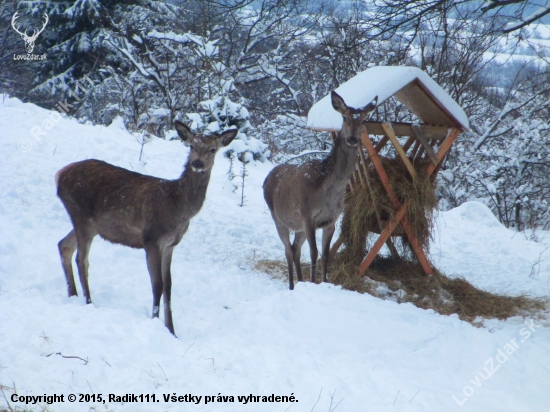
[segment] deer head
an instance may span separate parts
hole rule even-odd
[[[332,107],[343,116],[344,120],[342,128],[340,132],[340,136],[345,139],[348,146],[355,146],[358,144],[362,131],[363,123],[367,118],[367,117],[376,107],[378,99],[377,95],[370,104],[360,109],[357,109],[347,106],[342,97],[334,91],[332,91],[331,96]]]
[[[26,29],[24,33],[19,30],[19,27],[16,26],[16,22],[18,15],[18,11],[13,15],[11,23],[13,28],[17,33],[21,35],[23,40],[24,40],[26,49],[29,54],[33,52],[35,42],[41,32],[43,31],[49,20],[48,15],[44,13],[45,20],[43,25],[40,30],[33,30],[32,36],[27,35]]]
[[[228,130],[218,135],[208,135],[204,136],[193,132],[187,125],[178,121],[175,121],[176,130],[181,140],[191,148],[189,156],[188,163],[191,167],[192,171],[197,172],[204,172],[210,170],[213,165],[216,152],[222,147],[229,145],[238,133],[237,129]]]

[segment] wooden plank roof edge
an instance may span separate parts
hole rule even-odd
[[[415,122],[416,123],[383,121],[370,121],[363,122],[367,128],[367,131],[372,135],[383,135],[382,123],[391,123],[397,136],[414,136],[413,126],[419,126],[427,136],[428,138],[440,140],[444,139],[452,128],[451,126],[434,125]],[[331,129],[309,128],[309,130],[323,132],[337,132],[338,130]]]
[[[409,83],[414,83],[437,105],[439,109],[455,123],[453,126],[461,132],[463,132],[468,129],[459,121],[456,118],[445,106],[440,100],[435,97],[433,93],[429,90],[417,76],[414,80]],[[408,84],[393,95],[394,96],[399,93],[402,89],[408,86]]]
[[[373,135],[381,135],[385,134],[383,130],[382,123],[391,123],[394,132],[398,137],[405,136],[415,136],[413,128],[417,125],[427,137],[427,138],[441,140],[445,138],[452,127],[448,126],[432,125],[420,123],[389,122],[377,122],[369,121],[371,122],[364,122],[368,132]]]

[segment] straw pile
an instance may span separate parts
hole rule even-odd
[[[384,188],[372,164],[368,168],[368,185],[357,184],[352,192],[346,196],[344,213],[342,223],[342,232],[347,258],[353,261],[364,257],[369,233],[380,233],[380,227],[377,217],[377,210],[382,220],[383,228],[396,213]],[[391,185],[400,203],[410,202],[406,215],[411,225],[412,230],[425,250],[428,250],[434,221],[434,212],[438,202],[435,193],[435,184],[433,179],[425,177],[429,161],[417,162],[414,166],[417,173],[417,180],[414,181],[400,158],[380,158],[388,177]],[[409,244],[404,236],[402,240],[404,247]],[[394,233],[403,232],[400,224]]]
[[[420,308],[433,310],[444,315],[457,314],[460,319],[476,324],[480,317],[487,319],[493,318],[504,319],[514,316],[540,316],[543,311],[548,310],[548,299],[535,298],[523,295],[517,296],[511,296],[487,292],[477,288],[461,277],[447,277],[435,268],[433,276],[426,276],[419,263],[404,259],[396,259],[389,257],[377,256],[369,268],[365,278],[357,276],[357,266],[347,262],[342,254],[338,253],[331,261],[329,265],[329,278],[331,282],[347,289],[370,294],[385,299],[395,300],[399,302],[409,302]]]

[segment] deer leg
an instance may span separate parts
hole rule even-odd
[[[305,232],[296,232],[292,246],[293,255],[293,259],[296,271],[298,281],[303,281],[302,277],[301,264],[300,266],[301,250],[302,246],[306,239]]]
[[[311,222],[307,222],[305,226],[305,234],[310,248],[311,266],[310,272],[311,276],[311,282],[315,282],[316,263],[318,256],[318,251],[316,243],[315,232],[315,226]]]
[[[174,247],[168,247],[163,250],[161,262],[162,279],[163,289],[164,307],[164,311],[165,325],[171,333],[175,336],[175,333],[172,320],[171,303],[171,263],[172,255]]]
[[[330,246],[331,240],[335,231],[335,226],[334,224],[325,228],[324,227],[322,238],[322,244],[321,265],[323,278],[323,282],[327,282],[328,260],[329,260]]]
[[[153,299],[152,318],[159,317],[159,311],[160,301],[163,290],[163,283],[161,267],[161,260],[162,258],[160,250],[158,246],[154,244],[150,244],[145,246],[147,266],[150,275],[152,287]]]
[[[65,274],[69,297],[78,295],[77,292],[74,277],[72,265],[72,258],[74,253],[77,248],[76,236],[74,230],[73,230],[58,243],[58,248],[60,256],[63,269]]]
[[[95,234],[91,234],[86,230],[79,230],[75,229],[77,249],[76,261],[81,285],[86,302],[86,304],[92,303],[88,282],[88,272],[89,264],[88,257],[90,248]]]
[[[289,289],[292,290],[294,289],[293,268],[293,264],[294,258],[293,249],[290,242],[290,236],[289,229],[282,224],[275,220],[275,222],[278,234],[285,247],[285,255],[287,260],[289,276]]]

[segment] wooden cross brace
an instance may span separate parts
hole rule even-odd
[[[409,221],[406,215],[409,205],[408,201],[401,205],[391,185],[387,174],[383,166],[377,151],[372,142],[366,128],[361,135],[361,140],[367,151],[369,157],[390,199],[392,206],[396,212],[395,216],[388,223],[371,249],[361,263],[358,269],[358,274],[362,277],[384,244],[389,238],[400,222],[407,236],[412,248],[424,271],[428,275],[433,274],[433,270],[426,256],[418,239],[413,232]],[[460,129],[452,129],[439,148],[437,154],[434,153],[432,148],[423,137],[418,129],[414,130],[419,146],[422,146],[432,161],[425,172],[428,178],[435,172],[437,174],[445,156],[450,149],[454,141],[460,132]],[[390,123],[383,123],[382,126],[386,136],[390,140],[409,171],[414,180],[416,176],[416,171],[406,155],[406,150],[399,143]],[[412,140],[409,140],[405,146],[410,147]]]

